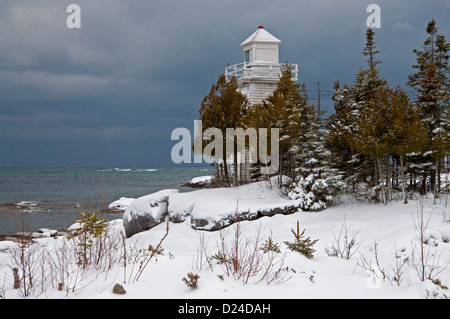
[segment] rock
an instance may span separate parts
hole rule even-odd
[[[115,201],[110,204],[109,203],[108,209],[114,211],[125,211],[128,207],[135,199],[136,198],[132,198],[122,197],[120,199]]]
[[[139,232],[151,229],[168,219],[172,223],[180,223],[190,218],[192,228],[199,230],[213,231],[221,229],[241,220],[254,220],[264,216],[272,216],[276,214],[288,214],[296,212],[299,206],[298,201],[287,198],[279,188],[279,177],[274,177],[267,181],[261,181],[236,187],[224,188],[209,188],[180,193],[176,190],[165,190],[138,198],[129,205],[123,216],[126,236],[130,237]],[[290,179],[283,176],[283,184],[288,184]]]
[[[37,231],[38,232],[33,232],[32,235],[32,237],[38,237],[36,238],[43,237],[55,237],[58,235],[58,231],[53,229],[43,228],[42,228]]]
[[[278,187],[279,183],[278,177],[274,177],[267,181],[261,181],[236,187],[224,188],[211,188],[170,195],[168,211],[170,221],[179,222],[183,221],[190,217],[191,227],[198,230],[215,231],[228,226],[239,220],[254,220],[264,216],[272,216],[276,214],[288,214],[297,211],[299,205],[296,201],[286,198]],[[290,179],[284,176],[282,184],[289,184]]]
[[[250,220],[255,220],[261,217],[266,216],[273,216],[277,214],[282,214],[286,215],[288,214],[295,213],[298,209],[298,204],[293,204],[280,207],[275,207],[271,209],[257,209],[253,211],[240,211],[237,215],[230,215],[219,219],[215,218],[196,218],[195,216],[191,216],[191,226],[193,229],[200,230],[214,231],[219,230],[228,226],[238,221]]]
[[[163,222],[168,213],[167,209],[168,207],[168,199],[170,194],[178,193],[178,190],[172,189],[168,189],[137,198],[129,204],[123,215],[123,221],[126,235],[128,238],[139,232],[151,229]]]
[[[180,185],[180,186],[184,187],[199,188],[205,188],[210,187],[214,180],[214,176],[212,175],[208,175],[204,176],[201,176],[193,178],[188,182],[184,184]]]
[[[118,294],[125,294],[126,292],[122,285],[118,284],[116,284],[113,289],[113,293]]]

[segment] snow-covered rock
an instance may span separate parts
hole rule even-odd
[[[134,198],[121,197],[120,199],[115,201],[110,204],[109,203],[108,209],[113,210],[125,211],[131,203],[132,202],[136,199]]]
[[[272,216],[276,214],[285,214],[294,213],[298,208],[298,201],[289,199],[284,196],[277,183],[278,177],[274,177],[269,181],[258,182],[231,188],[225,188],[203,189],[190,192],[181,193],[175,190],[167,190],[144,196],[137,199],[130,204],[123,216],[127,238],[138,232],[150,229],[163,221],[167,215],[170,222],[179,223],[189,218],[193,229],[213,231],[227,226],[239,220],[253,220],[265,216]],[[285,176],[284,182],[290,181]]]
[[[178,190],[174,189],[168,189],[137,198],[130,203],[123,215],[123,221],[127,238],[130,237],[136,233],[150,229],[163,221],[167,215],[168,199],[170,195],[178,193]]]
[[[181,186],[185,187],[200,188],[210,187],[213,181],[214,177],[213,175],[204,175],[206,176],[201,176],[193,178],[189,181]]]
[[[238,220],[253,220],[263,216],[270,216],[281,213],[285,214],[295,212],[298,207],[298,203],[285,197],[277,185],[276,181],[279,177],[275,177],[269,182],[265,181],[253,183],[237,187],[229,188],[204,189],[186,193],[180,193],[170,196],[168,209],[170,220],[184,221],[189,215],[191,219],[191,226],[195,229],[212,231],[220,229],[229,225]]]

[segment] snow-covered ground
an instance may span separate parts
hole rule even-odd
[[[57,278],[47,279],[45,292],[37,286],[32,290],[31,298],[146,298],[194,299],[199,298],[244,299],[338,298],[444,298],[450,294],[445,288],[450,282],[450,205],[445,208],[445,198],[439,199],[435,205],[432,199],[423,199],[424,222],[430,218],[424,237],[424,250],[429,257],[425,264],[429,273],[430,269],[435,283],[430,280],[421,281],[414,266],[419,262],[420,243],[417,238],[418,208],[421,204],[418,200],[411,200],[405,205],[402,201],[392,202],[387,205],[363,203],[347,197],[337,205],[318,212],[299,212],[288,215],[277,215],[256,220],[240,222],[238,230],[243,230],[239,248],[242,252],[246,242],[251,249],[259,233],[261,246],[270,237],[279,246],[281,253],[271,253],[277,263],[269,270],[273,272],[281,268],[276,279],[268,285],[267,280],[258,281],[262,276],[262,272],[250,278],[247,283],[226,272],[226,267],[211,259],[211,267],[201,253],[202,247],[208,257],[217,253],[222,242],[230,245],[235,237],[236,223],[221,231],[209,232],[191,229],[189,218],[182,223],[169,223],[168,235],[162,243],[163,253],[155,255],[144,269],[139,279],[134,280],[138,272],[139,262],[133,266],[132,257],[141,262],[144,253],[138,253],[139,247],[146,251],[150,244],[155,248],[166,233],[166,224],[162,223],[150,230],[139,233],[125,240],[129,256],[125,268],[123,261],[115,263],[109,270],[100,270],[91,265],[82,271],[76,264],[69,267],[62,292],[57,289]],[[5,241],[0,243],[0,298],[22,298],[22,289],[13,289],[13,277],[9,250],[17,244]],[[308,259],[299,253],[287,249],[286,241],[295,241],[290,229],[296,229],[297,220],[307,236],[319,240],[314,246],[314,258]],[[342,233],[340,244],[344,243],[344,234],[349,240],[356,239],[350,260],[331,256],[332,247],[336,248],[339,231],[344,228],[348,231]],[[65,237],[35,239],[37,244],[51,254],[66,241]],[[198,289],[192,289],[186,286],[182,280],[189,273],[199,274]],[[117,234],[123,230],[122,219],[110,222],[111,229]],[[126,294],[113,294],[113,287],[118,283],[124,287]],[[118,255],[123,254],[123,243],[120,239],[115,250]],[[398,273],[402,274],[400,285],[394,280]],[[264,268],[271,259],[267,258],[262,263]],[[258,252],[263,259],[269,256]]]

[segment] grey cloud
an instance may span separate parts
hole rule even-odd
[[[146,165],[146,161],[160,161],[160,165],[170,165],[171,130],[181,126],[191,129],[202,99],[228,63],[235,64],[243,60],[241,44],[260,24],[283,41],[280,48],[280,60],[299,64],[301,82],[306,82],[311,98],[315,97],[316,82],[320,80],[323,91],[331,90],[334,81],[351,82],[364,60],[361,54],[364,42],[366,6],[374,1],[334,0],[239,1],[173,0],[163,1],[73,0],[2,0],[0,4],[0,128],[0,166],[19,165],[114,165],[119,162],[128,165]],[[382,61],[381,72],[392,85],[404,85],[415,58],[411,49],[420,48],[425,38],[426,23],[433,18],[437,20],[440,31],[448,36],[450,27],[448,19],[449,2],[409,0],[394,1],[378,0],[382,13],[382,27],[375,32]],[[66,6],[75,2],[81,6],[82,29],[72,31],[66,27]],[[323,108],[332,111],[330,96],[323,95]],[[112,151],[121,148],[119,154]]]

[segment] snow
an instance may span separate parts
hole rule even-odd
[[[271,34],[263,28],[259,28],[243,42],[242,41],[241,46],[243,46],[256,42],[275,43],[279,43],[283,42]]]
[[[44,293],[37,293],[29,298],[51,298],[90,299],[94,298],[197,299],[239,299],[358,298],[432,298],[435,293],[438,298],[450,295],[450,293],[428,280],[421,282],[411,264],[412,253],[417,246],[415,221],[420,203],[418,199],[410,199],[409,204],[404,204],[400,201],[386,205],[361,202],[349,197],[344,197],[339,204],[318,212],[307,212],[301,211],[288,215],[281,214],[252,221],[243,221],[239,224],[244,236],[253,241],[259,231],[263,240],[270,236],[279,246],[285,256],[283,268],[288,267],[289,280],[276,284],[250,282],[246,284],[226,274],[223,268],[215,263],[213,271],[205,264],[199,268],[199,241],[203,236],[209,256],[216,253],[221,234],[232,240],[235,229],[233,225],[220,232],[201,231],[192,229],[189,217],[183,223],[169,223],[169,232],[162,244],[163,254],[155,256],[137,281],[128,280],[124,284],[124,274],[130,275],[132,264],[124,270],[123,263],[117,263],[108,271],[101,271],[92,267],[81,276],[75,277],[77,266],[72,264],[70,281],[77,284],[78,289],[60,291],[53,285],[49,285]],[[259,193],[258,204],[271,206],[282,198],[273,190],[264,189],[261,196],[261,185],[257,184],[242,188],[248,195],[235,198],[236,190],[223,191],[219,194],[210,189],[181,194],[173,190],[165,190],[156,195],[152,194],[153,203],[164,196],[170,196],[172,208],[184,206],[189,208],[191,216],[199,216],[227,214],[239,207],[251,210],[256,200],[255,196]],[[436,254],[441,264],[449,263],[450,255],[450,210],[443,197],[433,204],[433,198],[423,199],[425,219],[431,218],[425,235],[426,249]],[[10,241],[0,242],[0,298],[14,299],[21,298],[20,291],[12,288],[10,251],[14,244]],[[357,231],[358,250],[349,260],[330,256],[326,252],[334,243],[344,221],[350,229],[350,234]],[[300,224],[300,230],[306,229],[305,236],[320,240],[314,245],[314,259],[308,259],[299,253],[288,250],[283,241],[294,241],[290,230],[296,227],[297,220]],[[375,269],[375,242],[377,246],[379,265],[392,277],[395,262],[409,258],[404,278],[399,287],[395,282],[374,277],[378,270],[371,271],[362,267],[362,257]],[[162,223],[150,230],[139,233],[125,240],[132,247],[146,249],[150,245],[156,247],[166,233],[166,224]],[[50,252],[66,240],[64,236],[35,239],[36,244]],[[198,289],[193,290],[185,286],[181,279],[191,272],[199,274]],[[137,200],[130,204],[129,214],[137,213],[149,203],[151,198],[141,201]],[[450,266],[436,276],[447,287],[450,283]],[[123,230],[123,219],[109,222],[111,231],[118,233]],[[112,294],[112,290],[116,283],[121,283],[127,292],[123,295]],[[116,253],[120,254],[122,250],[118,248]]]
[[[242,216],[244,214],[248,214],[248,218],[256,217],[258,212],[295,205],[295,201],[285,198],[276,185],[276,178],[272,178],[270,182],[263,181],[249,184],[237,187],[227,188],[205,189],[184,193],[180,193],[172,194],[169,198],[168,212],[170,217],[183,220],[188,216],[193,220],[205,220],[210,223],[200,228],[208,230],[216,224],[226,219],[231,219]]]
[[[150,215],[154,220],[158,220],[164,212],[166,206],[157,204],[166,200],[170,195],[178,193],[178,189],[167,189],[161,191],[144,196],[138,198],[132,201],[128,206],[124,213],[123,217],[124,221],[129,221],[137,216],[142,215]]]
[[[215,176],[209,175],[205,175],[207,176],[201,176],[193,178],[189,181],[189,183],[196,184],[207,184],[211,182],[214,177]]]
[[[121,197],[120,199],[115,201],[108,205],[109,210],[110,209],[117,210],[121,210],[125,211],[130,204],[136,199],[134,198]]]

